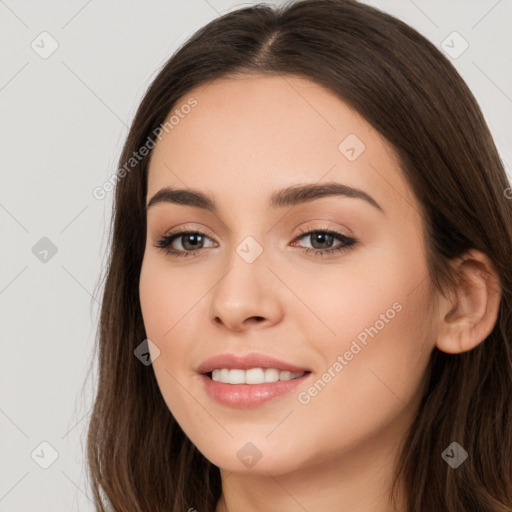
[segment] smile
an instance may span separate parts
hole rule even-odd
[[[269,383],[281,381],[289,381],[303,376],[306,372],[303,371],[299,372],[281,371],[274,368],[252,368],[247,370],[239,369],[215,369],[209,374],[213,381],[229,384],[247,384],[251,385]]]
[[[248,381],[259,379],[261,382],[262,368],[253,368],[249,370],[225,369],[215,370],[208,374],[203,374],[199,376],[209,397],[221,404],[233,408],[255,408],[273,399],[291,394],[299,385],[304,383],[313,374],[309,372],[299,372],[295,374],[290,372],[279,372],[279,378],[283,374],[283,380],[276,380],[271,382],[237,383],[231,383],[231,378],[233,374],[233,381],[244,378],[249,374]],[[270,370],[269,376],[275,378],[277,370],[272,369],[265,369],[265,373]],[[215,377],[226,381],[226,370],[230,383],[213,379],[213,372],[217,372]]]

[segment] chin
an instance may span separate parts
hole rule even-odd
[[[247,440],[242,441],[236,440],[232,440],[223,446],[219,443],[213,443],[208,440],[209,446],[204,449],[200,446],[196,445],[199,450],[211,463],[225,471],[246,474],[276,475],[285,474],[296,469],[300,466],[300,462],[296,459],[297,451],[297,445],[294,446],[291,454],[283,450],[277,451],[276,447],[270,444],[263,439],[259,441],[255,438],[254,442]]]

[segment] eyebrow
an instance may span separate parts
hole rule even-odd
[[[297,205],[325,197],[332,196],[339,196],[362,199],[383,213],[384,211],[374,198],[362,190],[338,183],[330,182],[332,183],[299,185],[291,186],[273,193],[269,200],[268,206],[273,209]],[[170,187],[164,187],[154,194],[150,201],[146,206],[146,211],[153,206],[160,203],[168,203],[184,205],[195,207],[210,211],[216,214],[218,213],[218,208],[213,198],[197,190],[191,189],[174,189]]]

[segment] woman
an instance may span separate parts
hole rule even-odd
[[[99,334],[99,386],[89,429],[88,458],[97,510],[146,511],[361,510],[365,511],[506,511],[512,508],[512,425],[511,286],[512,216],[509,181],[477,102],[450,62],[420,34],[392,16],[351,0],[306,0],[275,8],[263,5],[239,9],[213,21],[199,31],[171,57],[150,86],[135,116],[121,156],[115,197],[113,228]]]

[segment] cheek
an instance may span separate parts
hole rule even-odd
[[[378,330],[390,323],[400,323],[407,314],[399,313],[398,309],[405,308],[406,303],[422,300],[413,291],[425,277],[427,270],[422,260],[421,250],[416,256],[397,245],[390,242],[380,247],[368,249],[364,248],[344,257],[334,264],[310,266],[300,271],[296,268],[282,269],[280,273],[282,280],[289,284],[294,293],[299,300],[290,300],[286,307],[293,322],[298,322],[308,335],[303,337],[314,341],[327,349],[349,341],[357,335],[378,322]],[[423,311],[424,302],[417,305]],[[412,319],[418,315],[416,311]]]
[[[189,395],[183,391],[183,385],[189,377],[189,369],[186,365],[188,352],[193,344],[194,336],[187,336],[189,318],[187,314],[193,306],[200,307],[201,290],[197,290],[187,277],[187,272],[179,271],[171,272],[163,257],[154,257],[150,254],[145,256],[142,266],[139,284],[140,301],[146,335],[159,348],[159,356],[153,360],[152,367],[163,398],[168,408],[183,429],[199,420],[200,412],[191,405]]]
[[[349,267],[350,271],[333,272],[331,286],[310,290],[311,307],[323,321],[323,327],[313,315],[302,316],[302,328],[317,352],[322,354],[324,367],[320,372],[315,389],[306,390],[313,410],[335,410],[333,404],[339,404],[341,408],[331,423],[333,436],[339,431],[338,426],[348,420],[353,428],[343,434],[361,432],[381,428],[408,406],[417,400],[434,341],[432,337],[431,320],[426,315],[428,304],[428,288],[427,269],[420,246],[410,246],[408,252],[398,244],[390,245],[372,253],[372,261],[365,261],[364,257]],[[320,429],[322,421],[316,426]]]
[[[149,255],[144,258],[142,265],[139,286],[140,303],[147,335],[163,341],[171,337],[174,327],[200,299],[203,293],[190,278],[190,273],[182,270],[172,271],[164,258]]]
[[[153,367],[159,383],[164,383],[167,396],[179,395],[179,386],[169,373],[181,382],[183,378],[189,378],[189,374],[193,372],[190,361],[190,355],[204,336],[202,327],[207,317],[207,303],[205,295],[213,285],[211,275],[197,269],[172,268],[163,256],[148,253],[142,263],[139,285],[140,302],[144,325],[147,337],[155,343],[160,351],[160,357],[155,360]]]
[[[397,235],[396,239],[388,238],[387,242],[367,250],[363,248],[344,258],[339,265],[319,266],[317,272],[294,280],[294,290],[308,306],[307,312],[302,303],[296,306],[295,317],[301,324],[301,329],[307,339],[326,357],[325,364],[331,364],[337,356],[351,349],[352,343],[356,339],[361,348],[354,360],[373,362],[373,357],[396,365],[405,360],[418,361],[418,349],[428,341],[429,321],[425,317],[428,306],[428,272],[421,239],[413,234],[408,238]],[[301,307],[302,314],[298,314]]]
[[[384,295],[381,304],[376,299],[371,303],[366,302],[363,313],[357,310],[357,304],[344,301],[346,308],[330,321],[338,336],[328,335],[316,338],[316,351],[323,355],[324,367],[319,369],[315,380],[297,397],[300,404],[296,410],[295,421],[302,415],[309,431],[316,433],[318,441],[314,441],[311,449],[320,460],[357,446],[371,447],[373,441],[389,435],[389,446],[397,442],[392,433],[405,429],[414,416],[421,393],[425,371],[429,358],[429,341],[426,331],[422,330],[423,301],[419,289],[417,295],[396,294]],[[329,444],[320,440],[329,438]],[[288,448],[293,454],[293,446]]]

